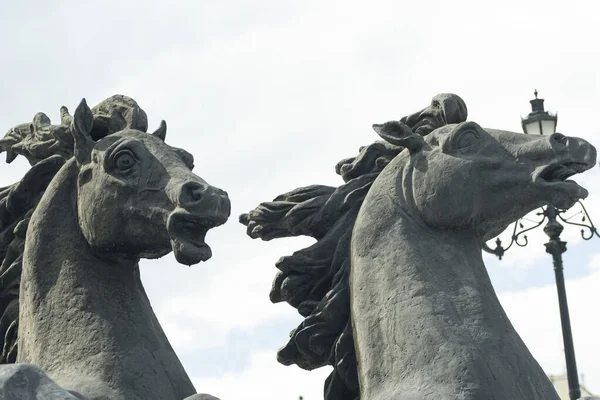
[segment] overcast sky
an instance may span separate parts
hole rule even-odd
[[[433,94],[455,92],[467,102],[470,119],[483,126],[520,131],[520,116],[528,114],[535,87],[546,101],[546,108],[559,113],[558,131],[583,138],[600,147],[600,129],[597,121],[600,96],[600,8],[594,0],[548,1],[387,1],[265,0],[243,1],[192,0],[44,1],[3,2],[0,8],[0,133],[42,111],[58,123],[60,105],[74,109],[83,96],[91,106],[116,93],[132,96],[148,114],[151,130],[164,118],[168,123],[167,142],[188,149],[196,158],[196,173],[230,194],[233,215],[227,225],[210,232],[207,239],[215,254],[209,262],[189,268],[178,264],[171,254],[160,260],[142,262],[143,280],[154,309],[198,391],[211,393],[225,400],[250,399],[271,400],[322,399],[322,383],[329,370],[306,372],[277,364],[274,354],[300,320],[291,306],[270,304],[268,295],[277,259],[311,242],[300,238],[265,243],[248,239],[236,216],[285,191],[309,184],[341,184],[333,165],[378,138],[369,126],[403,116],[427,105]],[[547,373],[562,374],[565,370],[551,258],[544,252],[544,233],[532,234],[528,248],[511,250],[502,262],[485,257],[495,288],[516,328]],[[600,326],[597,310],[600,290],[600,238],[583,243],[575,226],[564,231],[570,247],[565,257],[565,272],[579,369],[588,388],[600,394],[600,351],[596,340]],[[596,167],[579,178],[592,194],[585,204],[600,225],[600,170]],[[0,186],[16,182],[29,167],[23,158],[0,166]]]

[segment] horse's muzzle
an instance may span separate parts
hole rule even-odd
[[[213,186],[198,184],[194,182],[190,182],[183,185],[177,208],[168,216],[167,229],[170,238],[172,250],[178,262],[187,265],[192,265],[210,259],[212,252],[210,248],[205,242],[205,236],[209,230],[226,222],[231,213],[231,205],[226,192]]]

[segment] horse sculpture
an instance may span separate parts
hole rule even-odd
[[[225,223],[230,213],[230,202],[225,192],[208,184],[192,172],[193,158],[188,152],[165,144],[166,125],[163,121],[153,134],[146,133],[147,123],[145,114],[131,98],[114,96],[90,111],[84,99],[71,117],[66,108],[61,109],[62,124],[54,127],[43,113],[35,116],[33,124],[23,124],[12,129],[0,143],[10,162],[18,154],[25,155],[33,166],[22,181],[0,192],[0,241],[3,260],[0,272],[0,287],[2,363],[32,363],[68,392],[57,398],[140,400],[144,399],[181,400],[197,393],[162,330],[141,284],[138,263],[141,258],[159,258],[172,250],[180,263],[191,265],[211,258],[211,251],[204,241],[207,230]]]
[[[545,203],[567,209],[588,193],[567,177],[595,166],[596,150],[584,140],[561,135],[535,136],[483,128],[473,122],[466,122],[466,106],[456,95],[439,95],[420,113],[373,127],[384,140],[363,149],[358,157],[340,162],[337,169],[347,183],[338,188],[314,185],[286,193],[240,217],[251,237],[265,239],[306,234],[317,239],[315,244],[277,262],[278,272],[271,294],[272,301],[287,301],[306,317],[277,355],[281,362],[311,369],[330,364],[335,368],[325,383],[325,399],[399,400],[434,399],[479,400],[489,399],[532,400],[558,399],[555,390],[510,323],[495,294],[481,257],[482,244],[502,231],[513,221]]]

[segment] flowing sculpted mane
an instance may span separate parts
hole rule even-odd
[[[0,189],[0,261],[0,364],[16,363],[18,352],[19,296],[25,236],[30,218],[47,187],[64,163],[73,156],[74,148],[73,136],[68,132],[74,120],[65,106],[60,108],[61,121],[60,125],[52,125],[50,119],[43,113],[36,114],[31,123],[26,123],[15,126],[0,140],[0,152],[6,152],[6,161],[10,164],[19,154],[28,160],[32,167],[18,183]],[[110,134],[129,128],[147,132],[148,126],[146,114],[133,99],[120,95],[115,95],[103,101],[91,110],[94,117],[91,138],[97,141]]]
[[[349,280],[350,264],[350,241],[358,212],[372,184],[382,171],[404,148],[384,141],[379,141],[360,149],[358,156],[340,161],[336,166],[336,173],[342,177],[345,183],[338,187],[315,185],[299,188],[276,197],[272,202],[261,203],[256,209],[240,216],[240,222],[246,226],[249,237],[270,240],[276,238],[305,235],[316,239],[317,243],[282,258],[275,264],[279,271],[276,275],[270,295],[271,301],[275,303],[285,301],[296,309],[306,319],[291,333],[289,342],[278,353],[278,361],[285,365],[295,364],[304,369],[311,370],[330,364],[334,369],[325,382],[325,400],[341,400],[356,399],[360,397],[350,310]],[[400,120],[422,137],[442,126],[466,121],[467,109],[463,100],[454,94],[442,94],[434,97],[431,105]]]

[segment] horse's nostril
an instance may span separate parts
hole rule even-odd
[[[192,190],[191,191],[191,197],[192,201],[196,202],[201,200],[203,196],[204,192],[204,189],[196,188]]]
[[[560,133],[555,133],[550,136],[550,140],[556,143],[567,146],[566,145],[568,144],[568,138],[564,135]]]
[[[180,205],[184,207],[192,206],[200,202],[204,196],[206,191],[206,187],[200,183],[194,182],[188,182],[182,186],[181,190],[180,199]]]
[[[228,196],[227,192],[221,189],[216,189],[217,193],[218,196],[222,198],[228,198]]]

